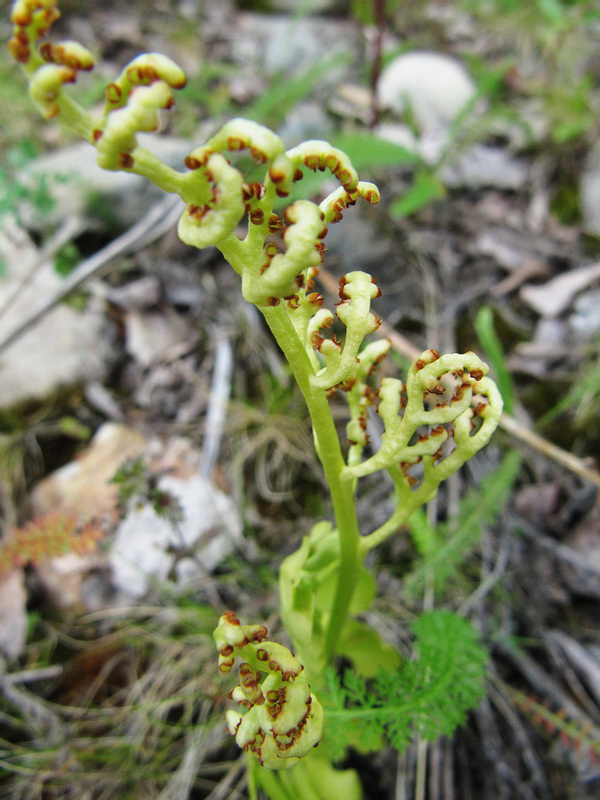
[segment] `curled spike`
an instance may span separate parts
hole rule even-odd
[[[108,116],[101,136],[97,141],[97,162],[103,169],[114,170],[133,167],[133,161],[127,158],[137,146],[136,134],[141,131],[149,132],[154,130],[159,126],[158,110],[169,106],[172,96],[169,88],[164,82],[160,81],[148,86],[140,86],[130,97],[126,106],[114,110]]]
[[[342,151],[334,147],[327,142],[319,140],[311,140],[301,144],[286,153],[295,167],[302,165],[314,171],[323,171],[328,170],[339,180],[346,192],[350,192],[356,189],[358,184],[358,176],[348,156]]]
[[[379,295],[379,291],[369,274],[359,271],[354,271],[344,276],[340,282],[340,296],[343,300],[337,307],[337,315],[346,327],[346,335],[343,350],[339,355],[329,344],[326,349],[320,348],[326,360],[326,369],[310,379],[314,386],[327,389],[347,380],[356,378],[358,351],[365,337],[377,329],[379,323],[376,317],[370,311],[371,300]]]
[[[212,153],[201,171],[212,187],[212,196],[204,206],[200,207],[189,203],[179,221],[178,233],[183,242],[199,248],[217,244],[234,232],[236,227],[244,215],[245,209],[243,194],[243,178],[240,172],[231,166],[220,153]]]
[[[304,668],[289,649],[275,642],[266,641],[262,636],[263,626],[241,625],[234,612],[228,612],[221,617],[213,635],[219,652],[220,672],[227,672],[231,670],[233,650],[237,649],[244,660],[240,666],[240,683],[230,691],[229,697],[245,709],[244,713],[229,710],[226,715],[229,728],[238,745],[256,758],[261,765],[273,769],[288,769],[296,764],[319,743],[323,729],[323,710],[316,696],[312,694]]]
[[[60,12],[57,6],[57,0],[15,0],[12,9],[11,20],[14,26],[12,38],[9,43],[9,49],[14,58],[25,67],[31,64],[34,68],[39,66],[40,58],[36,51],[36,45],[39,39],[45,35],[53,24],[60,16]]]
[[[287,248],[285,253],[279,253],[272,258],[268,268],[260,276],[244,272],[242,287],[244,296],[247,301],[259,304],[265,304],[269,298],[284,298],[296,293],[295,277],[309,267],[317,266],[320,262],[320,256],[314,248],[315,243],[324,230],[321,212],[315,204],[306,200],[298,200],[286,209],[286,219],[290,223],[285,232],[285,243]]]
[[[359,197],[372,204],[378,203],[380,199],[380,195],[376,186],[371,183],[359,181],[355,189],[350,192],[343,186],[337,188],[321,202],[319,207],[324,212],[326,224],[342,220],[343,212],[349,205],[353,205]]]
[[[52,118],[60,113],[60,107],[59,98],[64,84],[74,82],[76,78],[76,72],[70,68],[53,64],[49,64],[38,69],[31,79],[29,92],[34,103],[45,118]]]
[[[106,98],[105,115],[126,105],[135,86],[149,86],[159,81],[174,89],[180,89],[186,86],[187,79],[185,73],[176,63],[166,56],[156,53],[144,53],[133,59],[124,69],[118,78],[107,86],[105,93]]]
[[[79,71],[88,71],[94,68],[94,58],[91,52],[75,41],[68,40],[53,44],[49,42],[44,42],[40,48],[40,53],[45,61],[64,66],[72,70]]]
[[[214,151],[235,151],[249,149],[252,157],[260,163],[270,163],[284,153],[284,146],[279,136],[264,126],[252,121],[239,118],[235,118],[226,123],[220,131],[207,142],[205,147]]]
[[[422,458],[425,471],[424,485],[434,494],[439,483],[455,471],[487,442],[496,426],[502,410],[502,401],[494,383],[483,376],[488,372],[488,366],[473,353],[440,355],[434,350],[427,350],[409,368],[406,384],[407,400],[403,415],[399,415],[403,403],[402,384],[394,379],[384,379],[379,393],[380,399],[379,412],[386,424],[379,451],[365,462],[346,467],[343,472],[344,477],[359,477],[384,468],[389,468],[400,462],[411,464]],[[452,375],[458,382],[453,395],[447,403],[438,403],[432,408],[426,408],[424,398],[432,392],[437,395],[440,386],[439,379],[446,374]],[[443,426],[453,424],[455,448],[448,456],[438,458],[439,448],[448,438],[450,432]],[[410,444],[418,429],[425,425],[432,426],[429,433],[420,436],[417,442]],[[480,428],[473,433],[471,423],[476,412],[483,420]],[[472,407],[472,402],[477,406],[477,412]]]

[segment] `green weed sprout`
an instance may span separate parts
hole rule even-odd
[[[410,368],[405,382],[386,377],[376,391],[369,376],[390,349],[390,341],[363,342],[380,324],[370,305],[381,294],[373,278],[360,270],[350,272],[340,279],[340,302],[334,312],[324,307],[324,297],[314,290],[327,232],[356,201],[379,202],[378,188],[360,180],[346,154],[323,141],[308,141],[287,151],[278,135],[254,122],[234,118],[185,159],[186,172],[172,169],[138,143],[137,134],[156,130],[161,112],[174,104],[173,91],[185,86],[186,76],[172,60],[154,53],[138,55],[106,89],[103,114],[94,118],[67,94],[66,87],[94,65],[93,55],[74,41],[52,43],[45,37],[59,14],[55,0],[17,0],[13,7],[14,34],[9,48],[27,76],[31,98],[42,114],[74,130],[94,148],[100,167],[142,175],[167,192],[178,194],[186,204],[177,229],[182,241],[199,248],[216,246],[239,275],[244,298],[259,309],[286,358],[306,402],[312,423],[316,449],[329,487],[335,521],[318,523],[296,552],[283,562],[280,574],[281,614],[296,654],[265,640],[261,626],[241,626],[232,613],[223,616],[215,633],[222,671],[230,670],[235,655],[241,656],[240,683],[230,694],[246,712],[231,712],[228,720],[238,742],[255,760],[249,769],[257,782],[273,795],[272,778],[256,778],[256,759],[266,767],[302,767],[298,762],[319,740],[323,714],[315,693],[327,694],[325,674],[336,656],[345,656],[362,676],[374,676],[379,666],[397,670],[400,656],[355,616],[369,608],[375,593],[375,580],[363,564],[367,552],[396,532],[416,509],[435,496],[438,486],[489,441],[502,411],[501,396],[487,375],[488,367],[473,353],[441,355],[430,348]],[[364,537],[359,531],[355,500],[358,478],[385,469],[393,480],[396,507],[387,522]],[[320,203],[298,199],[279,214],[276,208],[308,170],[329,171],[341,185]],[[347,446],[341,444],[328,401],[338,389],[348,400]],[[379,450],[368,456],[367,418],[376,409],[385,427]],[[264,171],[261,181],[249,182],[234,161],[237,152],[245,150]],[[443,672],[442,686],[473,680],[462,668]],[[311,755],[305,761],[332,785],[331,766]],[[346,330],[343,341],[327,333],[336,322]],[[444,637],[444,617],[437,621],[433,639]],[[423,723],[414,732],[429,733],[436,728]],[[420,698],[417,717],[423,721],[427,713]]]

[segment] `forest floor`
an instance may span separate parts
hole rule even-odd
[[[356,207],[330,232],[318,289],[334,304],[339,276],[356,268],[372,272],[383,292],[375,308],[394,347],[388,370],[404,369],[413,355],[431,346],[442,352],[475,350],[490,362],[505,401],[505,416],[490,445],[454,477],[427,508],[427,527],[442,541],[435,603],[471,618],[491,653],[486,698],[451,739],[351,759],[369,798],[439,800],[593,800],[600,793],[600,246],[600,60],[600,24],[590,3],[555,4],[560,11],[545,17],[541,2],[519,12],[509,4],[413,3],[409,12],[391,11],[379,30],[359,18],[371,4],[324,3],[320,15],[271,13],[263,3],[205,2],[104,3],[88,10],[65,0],[59,32],[98,53],[98,69],[77,88],[86,105],[100,104],[104,84],[142,50],[167,53],[190,77],[157,137],[174,166],[232,116],[248,116],[279,131],[289,147],[307,138],[326,139],[349,151],[362,178],[376,182],[383,198],[377,207]],[[229,608],[278,632],[276,569],[316,521],[330,515],[304,403],[257,312],[244,303],[236,276],[216,250],[194,251],[177,240],[175,204],[125,175],[101,176],[89,154],[51,122],[38,120],[16,68],[1,57],[0,258],[0,500],[3,523],[0,558],[0,797],[21,800],[247,797],[243,763],[222,722],[225,703],[210,634],[220,613]],[[432,596],[410,532],[401,531],[374,556],[380,593],[369,619],[394,644],[406,646],[408,624]],[[374,105],[372,91],[380,47],[384,66],[408,51],[446,53],[465,67],[454,86],[435,59],[395,91],[404,112]],[[371,477],[360,487],[359,516],[365,533],[386,519],[388,485]],[[306,191],[319,198],[332,187],[313,175]]]

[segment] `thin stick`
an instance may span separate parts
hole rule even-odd
[[[417,746],[416,784],[415,785],[415,800],[425,800],[426,784],[427,759],[428,749],[428,742],[423,739],[419,739]]]
[[[51,679],[59,677],[63,674],[63,669],[62,665],[53,665],[48,667],[37,669],[23,670],[18,672],[2,674],[0,680],[4,685],[11,685],[19,683],[25,683]]]
[[[520,423],[512,417],[504,413],[500,419],[499,426],[508,433],[562,466],[600,488],[600,473],[595,469],[589,468],[583,460],[549,442]]]
[[[231,380],[233,368],[233,352],[230,340],[225,336],[221,336],[216,340],[215,351],[215,358],[212,379],[209,404],[205,419],[205,435],[200,472],[201,476],[208,478],[212,474],[217,461],[224,428],[226,410],[231,391]]]

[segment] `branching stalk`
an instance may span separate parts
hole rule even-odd
[[[277,342],[284,353],[307,405],[317,444],[317,451],[324,470],[333,506],[337,530],[340,538],[340,564],[337,575],[337,585],[325,640],[325,655],[328,663],[333,659],[339,635],[347,618],[358,571],[360,538],[359,529],[351,481],[342,481],[340,475],[345,464],[330,407],[323,389],[312,387],[310,379],[314,372],[305,349],[300,343],[282,306],[260,308]]]
[[[377,388],[371,376],[392,345],[389,340],[365,342],[381,323],[370,307],[381,293],[372,276],[357,269],[341,277],[335,313],[323,306],[324,298],[313,290],[329,226],[340,221],[347,209],[359,200],[374,204],[380,200],[376,186],[361,180],[346,154],[323,141],[309,140],[287,151],[278,135],[251,120],[231,119],[210,140],[187,155],[182,171],[171,168],[138,144],[137,134],[157,130],[160,113],[174,104],[173,92],[185,86],[185,74],[173,61],[155,52],[138,55],[106,89],[104,113],[94,117],[69,98],[66,88],[95,63],[91,53],[73,41],[53,43],[46,38],[59,13],[56,0],[15,0],[12,16],[14,32],[9,48],[29,81],[31,98],[42,114],[75,130],[95,148],[97,163],[103,168],[142,175],[167,192],[179,195],[185,204],[177,229],[182,241],[199,249],[215,245],[240,277],[242,296],[259,309],[286,359],[306,403],[313,428],[315,444],[330,492],[335,524],[319,522],[280,567],[280,613],[299,658],[280,644],[269,641],[263,625],[242,625],[233,611],[222,616],[214,634],[221,672],[228,673],[240,656],[240,681],[228,695],[240,707],[227,713],[229,729],[252,760],[250,787],[254,797],[258,785],[274,800],[289,796],[287,789],[299,785],[304,797],[335,796],[358,800],[361,791],[355,773],[337,771],[330,760],[312,752],[322,737],[325,711],[316,693],[326,692],[327,668],[338,655],[348,659],[362,677],[374,678],[381,665],[397,671],[400,655],[357,617],[369,608],[376,591],[375,579],[362,564],[368,552],[396,532],[414,511],[434,497],[440,484],[488,442],[501,416],[502,401],[485,364],[473,353],[439,355],[434,349],[422,352],[410,367],[405,382],[386,377]],[[398,689],[398,703],[417,714],[401,731],[384,708],[365,709],[398,744],[406,744],[412,732],[425,737],[450,732],[461,719],[453,698],[446,706],[447,728],[436,719],[451,686],[462,676],[458,693],[468,705],[480,695],[469,687],[469,662],[476,683],[480,680],[482,659],[463,620],[444,615],[429,619],[430,635],[421,637],[422,672],[414,673],[424,693],[418,702],[405,693],[399,674],[386,685]],[[366,537],[360,537],[355,498],[358,479],[384,469],[393,478],[395,508],[388,521]],[[277,204],[308,171],[329,171],[340,185],[318,205],[307,199],[289,203],[283,213]],[[329,403],[336,392],[345,395],[348,404],[347,443],[340,441]],[[251,179],[237,167],[233,154],[244,150],[264,170],[261,180]],[[368,418],[376,410],[384,427],[378,451],[369,452]],[[288,779],[262,773],[263,768],[285,771],[297,767]],[[448,652],[438,649],[453,629],[457,639]],[[346,331],[340,340],[327,332],[334,324]],[[362,746],[371,746],[367,727],[361,727]],[[429,698],[434,707],[429,720],[422,704]],[[439,680],[431,682],[431,669],[439,662]],[[384,3],[375,4],[381,21]]]

